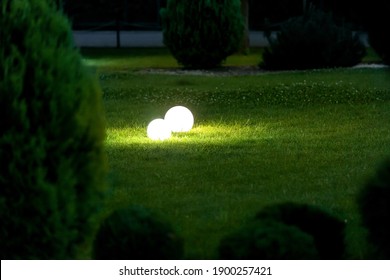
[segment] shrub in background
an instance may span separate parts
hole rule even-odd
[[[183,249],[182,241],[177,235],[169,224],[154,214],[145,209],[137,207],[129,207],[122,209],[116,210],[104,220],[99,229],[95,239],[94,248],[94,258],[112,260],[119,259],[138,260],[178,259],[182,259]]]
[[[363,225],[368,229],[368,238],[374,249],[373,252],[375,258],[390,259],[390,180],[390,159],[385,161],[378,170],[376,175],[370,180],[367,183],[361,191],[358,197],[358,203]]]
[[[294,226],[287,225],[279,222],[269,220],[267,221],[258,221],[250,223],[244,226],[236,232],[229,235],[222,239],[219,246],[219,259],[249,260],[260,260],[264,259],[273,260],[300,260],[317,259],[319,258],[317,250],[315,246],[313,237]]]
[[[345,237],[344,235],[345,223],[338,218],[319,208],[311,205],[288,202],[286,203],[276,204],[264,208],[256,215],[256,219],[263,220],[273,220],[284,224],[298,227],[299,229],[313,237],[315,245],[319,254],[320,259],[343,259],[345,252]]]
[[[219,66],[227,57],[237,51],[241,43],[244,30],[244,24],[241,12],[240,0],[201,0],[197,1],[179,0],[168,0],[167,7],[161,10],[164,43],[169,49],[172,54],[181,65],[188,68],[211,68]]]
[[[365,20],[365,23],[368,33],[369,42],[371,46],[375,51],[382,59],[384,63],[390,65],[390,49],[389,26],[389,21],[388,16],[390,12],[390,2],[387,0],[374,0],[370,1],[370,5],[364,5],[361,12],[362,16]]]
[[[66,259],[77,258],[94,231],[95,219],[101,206],[101,200],[105,191],[106,158],[103,149],[104,133],[103,114],[100,88],[83,66],[81,58],[72,41],[72,33],[67,20],[55,8],[54,1],[2,0],[0,4],[0,133],[0,214],[1,225],[0,238],[2,243],[0,253],[1,259]]]
[[[269,47],[264,50],[263,57],[263,62],[259,65],[263,68],[273,70],[307,69],[337,67],[348,67],[358,64],[365,55],[365,47],[359,39],[358,35],[354,34],[346,25],[337,25],[333,20],[332,15],[312,7],[307,10],[303,16],[293,18],[282,24],[275,37],[272,37],[272,33],[268,34]]]
[[[390,41],[389,37],[388,30],[384,30],[379,27],[371,27],[373,28],[368,30],[369,43],[370,45],[382,60],[384,64],[390,65]]]

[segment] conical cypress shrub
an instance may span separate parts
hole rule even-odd
[[[101,93],[97,84],[83,66],[81,58],[73,43],[71,30],[67,19],[56,10],[54,1],[34,0],[2,0],[0,4],[0,126],[0,239],[2,243],[0,253],[2,259],[64,259],[77,258],[81,247],[93,232],[95,223],[94,219],[100,208],[105,186],[106,161],[103,149],[104,131]]]
[[[181,65],[188,68],[211,68],[219,66],[227,57],[237,51],[241,43],[244,30],[244,24],[241,12],[240,0],[201,0],[197,1],[187,0],[168,0],[166,8],[161,10],[163,29],[164,44],[168,47],[172,54]]]

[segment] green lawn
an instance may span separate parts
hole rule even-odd
[[[112,71],[135,69],[144,68],[167,68],[178,67],[176,60],[172,57],[167,48],[123,48],[119,49],[113,48],[85,48],[81,50],[86,60],[86,64],[101,69]],[[227,58],[224,65],[227,66],[257,66],[261,60],[261,55],[263,51],[263,48],[252,48],[247,55],[236,54]],[[364,56],[363,62],[370,63],[380,62],[378,57],[370,47],[365,58]]]
[[[234,76],[230,77],[185,75],[146,74],[137,70],[141,68],[170,68],[178,66],[165,49],[106,50],[106,54],[101,50],[88,49],[83,51],[87,64],[96,68],[103,89],[107,123],[107,149],[110,165],[110,183],[112,187],[109,209],[131,204],[142,205],[162,214],[173,224],[185,242],[185,258],[211,259],[216,257],[218,242],[222,237],[241,226],[265,205],[287,201],[303,202],[323,207],[347,222],[348,257],[355,259],[365,258],[364,231],[360,226],[355,200],[358,191],[377,166],[390,152],[390,69],[342,69],[261,73],[254,76]],[[180,104],[191,109],[195,117],[195,126],[189,133],[176,134],[167,141],[155,142],[146,138],[146,126],[154,118],[163,117],[168,108]],[[257,65],[262,49],[256,49],[248,56],[235,55],[227,60],[227,65]],[[374,55],[366,61],[376,61]]]

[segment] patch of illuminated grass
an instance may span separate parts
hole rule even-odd
[[[152,145],[157,143],[166,145],[178,143],[197,144],[220,144],[239,141],[249,141],[252,139],[258,139],[262,137],[268,137],[266,131],[266,126],[261,124],[249,126],[244,123],[222,124],[224,123],[211,123],[213,124],[196,125],[190,132],[172,133],[172,138],[165,140],[152,140],[146,137],[146,123],[142,126],[136,126],[124,128],[108,128],[107,133],[107,140],[106,142],[108,146],[123,146],[137,144],[148,144]]]

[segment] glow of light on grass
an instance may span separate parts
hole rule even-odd
[[[167,122],[163,119],[156,119],[152,121],[148,124],[147,131],[147,135],[150,139],[155,140],[165,140],[170,138],[171,136],[171,130]]]
[[[189,109],[183,106],[177,106],[170,108],[165,115],[164,119],[168,124],[172,132],[187,132],[191,130],[193,126],[194,122],[194,118],[193,115]]]
[[[246,120],[234,122],[223,122],[223,121],[200,123],[190,131],[186,133],[173,133],[169,139],[163,141],[159,140],[153,141],[146,135],[146,127],[145,123],[132,122],[132,123],[125,122],[121,125],[106,128],[107,132],[106,145],[109,147],[128,147],[134,145],[154,145],[167,144],[171,145],[180,144],[184,144],[206,145],[222,145],[234,143],[253,143],[267,139],[279,138],[281,132],[268,129],[269,125],[263,122],[258,122],[248,123]]]

